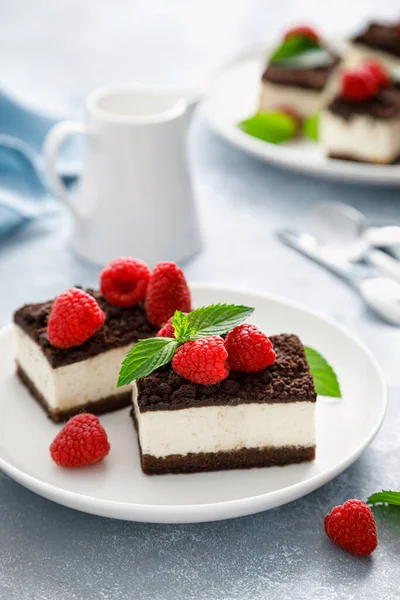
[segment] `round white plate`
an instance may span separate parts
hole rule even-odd
[[[257,139],[245,133],[237,127],[237,123],[257,112],[261,76],[266,64],[269,52],[264,45],[257,45],[237,55],[216,71],[207,88],[207,98],[203,104],[202,113],[213,130],[229,142],[264,161],[272,163],[278,166],[320,177],[360,183],[369,183],[400,186],[400,165],[373,165],[327,158],[318,144],[308,140],[300,140],[281,145],[275,145]]]
[[[330,362],[337,372],[343,392],[343,399],[318,398],[316,415],[317,457],[314,462],[290,466],[186,475],[147,476],[141,473],[136,435],[127,409],[99,417],[110,438],[111,452],[103,462],[95,466],[73,470],[59,468],[50,459],[49,446],[61,426],[51,423],[14,374],[11,325],[0,333],[0,467],[15,480],[38,494],[69,507],[107,517],[137,521],[179,523],[218,520],[246,515],[279,506],[311,492],[335,477],[357,459],[376,434],[383,420],[386,404],[386,387],[380,368],[368,349],[340,325],[301,306],[272,296],[226,290],[213,287],[197,285],[192,287],[195,305],[200,306],[216,302],[239,303],[257,307],[251,320],[270,335],[285,332],[298,334],[304,343],[319,350]]]

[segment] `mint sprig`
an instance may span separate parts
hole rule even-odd
[[[305,36],[298,35],[294,35],[283,41],[280,45],[274,52],[270,58],[270,62],[273,63],[294,57],[314,49],[320,49],[321,47],[319,43]]]
[[[153,371],[171,361],[175,352],[179,346],[179,342],[175,339],[162,337],[157,338],[152,338],[138,341],[135,345],[129,352],[122,365],[117,384],[117,388],[128,384],[136,379],[150,375]]]
[[[318,395],[327,396],[337,398],[341,398],[341,390],[335,373],[324,357],[314,349],[307,347],[303,347],[309,364],[311,374],[313,375],[315,388]]]
[[[400,506],[400,492],[391,491],[387,490],[381,490],[383,491],[372,494],[367,500],[367,504],[373,505],[378,504],[387,504],[395,506]]]
[[[259,112],[238,124],[239,128],[246,133],[251,136],[273,144],[280,144],[286,142],[295,137],[297,128],[295,120],[290,116],[282,112],[275,111],[269,112]]]
[[[303,132],[305,136],[314,141],[318,141],[319,133],[319,114],[314,114],[304,119],[303,124]]]
[[[187,316],[191,327],[195,332],[194,338],[197,339],[208,336],[221,335],[229,331],[244,321],[254,312],[254,308],[241,305],[216,304],[197,309],[193,311]]]
[[[176,311],[173,317],[172,323],[174,330],[174,338],[159,337],[142,340],[135,344],[126,357],[122,365],[117,384],[118,387],[128,384],[135,380],[149,375],[158,368],[170,362],[178,348],[185,342],[209,336],[224,334],[244,321],[255,309],[241,305],[217,304],[197,309],[186,316],[181,311]]]

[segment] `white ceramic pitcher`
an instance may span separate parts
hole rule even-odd
[[[200,236],[187,158],[186,139],[189,121],[197,98],[173,92],[158,91],[140,86],[126,85],[100,89],[89,95],[86,104],[86,124],[69,121],[59,123],[49,132],[44,145],[44,152],[49,179],[59,198],[69,206],[75,218],[75,225],[72,244],[76,252],[85,259],[101,265],[118,256],[138,256],[151,265],[163,260],[184,261],[200,249]],[[71,200],[68,190],[58,175],[55,167],[58,151],[65,140],[73,134],[84,134],[86,138],[82,176],[76,197]]]

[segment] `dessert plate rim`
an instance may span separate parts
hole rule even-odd
[[[203,522],[228,519],[252,514],[280,506],[297,499],[317,489],[337,476],[350,466],[370,444],[378,432],[385,417],[387,402],[387,388],[382,369],[371,351],[355,334],[333,319],[295,301],[272,294],[252,290],[238,289],[218,285],[197,283],[191,286],[193,291],[209,291],[248,295],[280,304],[287,307],[299,310],[332,326],[357,345],[368,361],[378,377],[381,394],[380,403],[380,411],[373,427],[362,443],[339,463],[313,476],[277,490],[237,499],[195,504],[142,504],[116,500],[97,498],[56,486],[30,474],[10,462],[4,455],[0,443],[0,469],[20,484],[37,494],[64,506],[100,516],[133,521],[160,523],[186,523]],[[11,335],[12,323],[0,329],[0,340]],[[158,477],[192,477],[189,475],[164,475]],[[0,388],[2,378],[0,372]]]
[[[382,165],[349,161],[324,157],[321,152],[315,152],[315,142],[303,142],[303,146],[277,145],[257,139],[243,132],[232,122],[226,123],[226,103],[221,104],[218,90],[227,74],[235,73],[248,62],[257,60],[261,63],[272,49],[272,45],[264,42],[260,42],[245,47],[234,53],[217,67],[208,81],[203,101],[200,108],[201,117],[216,134],[234,146],[251,155],[263,161],[285,169],[306,174],[320,178],[333,179],[360,184],[366,183],[389,186],[400,186],[400,165]],[[337,39],[331,39],[331,44],[343,44],[343,40]]]

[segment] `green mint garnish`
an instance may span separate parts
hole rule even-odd
[[[313,376],[316,391],[318,395],[340,398],[341,396],[341,390],[335,373],[324,357],[315,350],[308,347],[304,347],[305,353],[310,367],[310,371]]]
[[[195,330],[195,339],[208,336],[219,335],[226,333],[244,321],[254,312],[254,308],[241,305],[216,304],[194,310],[188,316],[191,328]]]
[[[133,380],[150,375],[153,371],[171,361],[179,345],[176,339],[160,337],[148,339],[138,341],[135,345],[129,352],[124,361],[121,368],[117,385],[119,387],[131,383]]]
[[[367,503],[372,505],[376,504],[380,504],[382,503],[396,506],[400,506],[400,492],[382,490],[382,492],[375,493],[368,498]]]
[[[254,308],[238,305],[217,304],[197,309],[186,316],[180,311],[175,312],[172,322],[174,330],[174,338],[159,337],[142,340],[135,344],[126,357],[122,365],[117,385],[119,387],[130,383],[135,380],[149,375],[158,368],[170,362],[179,346],[188,341],[210,336],[224,334],[243,322],[253,312]]]
[[[303,123],[303,132],[305,136],[314,141],[318,141],[319,123],[319,116],[320,115],[316,114],[306,118]]]
[[[305,70],[331,66],[335,59],[333,55],[323,48],[316,47],[314,48],[308,49],[296,55],[286,58],[273,61],[273,64],[283,68],[288,68],[292,70]]]
[[[239,123],[238,127],[246,133],[254,137],[273,144],[280,144],[288,141],[294,137],[296,133],[296,124],[293,118],[282,112],[259,112],[250,118]]]
[[[294,35],[288,39],[283,41],[279,47],[274,52],[270,58],[270,62],[273,63],[294,57],[314,49],[321,49],[320,44],[306,37],[298,35]]]

